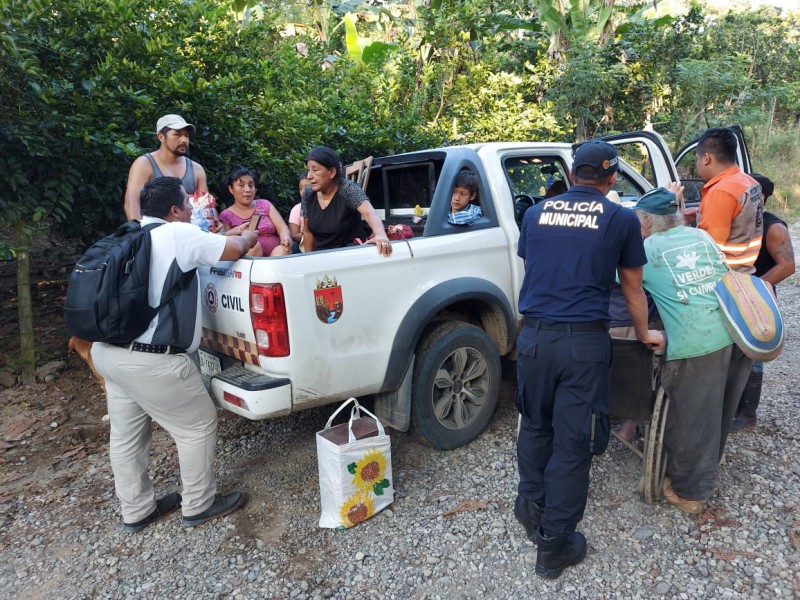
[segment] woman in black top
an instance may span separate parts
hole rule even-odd
[[[354,182],[345,178],[338,155],[331,149],[326,147],[315,147],[308,155],[306,160],[309,184],[306,188],[301,201],[301,211],[304,221],[304,248],[306,252],[310,251],[343,247],[353,243],[355,238],[363,237],[362,215],[375,236],[368,242],[376,244],[379,253],[388,257],[392,250],[381,221],[363,190]]]

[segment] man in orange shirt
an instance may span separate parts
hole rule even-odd
[[[705,183],[701,191],[701,202],[697,215],[699,228],[705,230],[714,240],[726,256],[726,260],[731,269],[751,275],[755,270],[755,262],[762,244],[763,229],[761,187],[757,181],[741,171],[736,162],[737,140],[733,132],[725,128],[710,128],[700,137],[696,152],[696,166],[698,174]]]

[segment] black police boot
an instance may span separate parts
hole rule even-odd
[[[543,508],[531,500],[519,495],[518,495],[515,502],[514,511],[515,518],[522,524],[526,531],[528,539],[535,544],[537,533],[543,512]]]
[[[538,549],[535,570],[536,574],[547,579],[557,579],[567,567],[576,565],[582,561],[586,554],[586,539],[582,533],[574,532],[569,536],[562,537],[556,536],[545,536],[540,527],[537,533],[537,545]]]

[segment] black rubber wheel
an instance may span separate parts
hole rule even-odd
[[[464,445],[484,431],[495,413],[499,394],[502,372],[498,350],[486,333],[477,327],[463,322],[448,322],[435,328],[424,337],[417,348],[413,381],[412,418],[415,432],[424,442],[437,449],[448,450]]]

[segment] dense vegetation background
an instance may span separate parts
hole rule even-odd
[[[285,211],[296,201],[295,177],[310,146],[322,144],[336,148],[345,160],[447,144],[497,140],[574,140],[651,126],[675,147],[709,126],[742,123],[758,169],[777,179],[776,205],[786,212],[800,193],[800,175],[789,167],[797,163],[800,132],[800,13],[785,14],[773,8],[712,11],[699,2],[616,0],[376,0],[360,1],[144,0],[0,0],[0,209],[4,217],[0,237],[0,254],[17,257],[21,269],[20,310],[25,303],[25,266],[30,239],[54,224],[66,234],[91,241],[123,221],[122,201],[129,165],[135,157],[156,147],[155,122],[161,114],[177,112],[199,127],[190,154],[206,168],[212,193],[220,196],[219,180],[237,162],[262,171],[261,192]]]

